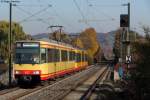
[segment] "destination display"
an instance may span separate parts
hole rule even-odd
[[[21,47],[39,47],[39,43],[16,43],[16,47],[20,48]]]

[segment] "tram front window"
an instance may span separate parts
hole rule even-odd
[[[39,56],[39,50],[37,49],[32,49],[34,48],[30,49],[16,49],[16,56],[15,63],[20,64],[38,64],[39,62],[40,57]]]

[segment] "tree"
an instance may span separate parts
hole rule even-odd
[[[75,38],[75,40],[74,38],[72,42],[74,46],[80,48],[84,48],[82,41],[78,38]]]
[[[86,28],[88,29],[84,29],[86,30],[82,32],[81,33],[76,40],[77,41],[78,41],[75,45],[79,47],[83,48],[87,50],[89,62],[90,64],[93,63],[93,60],[99,52],[100,50],[101,52],[101,48],[99,42],[97,40],[96,34],[97,34],[94,28]]]
[[[118,29],[115,34],[115,39],[113,51],[116,57],[120,57],[120,46],[121,34],[122,30],[120,29]]]
[[[150,27],[146,26],[142,26],[143,30],[144,30],[145,36],[147,40],[150,40]]]
[[[149,96],[150,94],[150,69],[149,64],[150,66],[150,35],[149,37],[150,33],[150,29],[147,25],[146,27],[144,26],[143,25],[143,29],[145,33],[145,37],[144,37],[138,41],[135,42],[133,46],[134,48],[134,54],[136,65],[136,71],[133,73],[132,74],[133,80],[135,80],[138,92],[139,98],[144,100],[148,94]]]
[[[0,21],[0,56],[4,57],[4,59],[7,59],[8,55],[8,41],[9,27],[9,23],[6,21]],[[27,39],[26,38],[25,32],[24,32],[22,27],[17,23],[13,22],[12,25],[12,38],[11,42],[12,44],[17,40]]]

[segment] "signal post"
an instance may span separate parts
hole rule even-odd
[[[121,65],[122,65],[124,61],[127,65],[127,70],[130,66],[129,65],[131,62],[130,45],[130,34],[129,36],[130,28],[130,3],[127,4],[123,4],[123,6],[127,6],[128,8],[128,14],[121,14],[120,17],[120,27],[124,28],[123,29],[122,33],[121,34],[121,39],[120,43],[121,45],[120,54],[121,60],[122,58]],[[123,44],[126,45],[126,57],[123,57],[123,50],[122,52],[123,48]]]

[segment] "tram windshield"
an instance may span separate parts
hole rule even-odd
[[[39,59],[40,61],[39,50],[38,48],[17,48],[16,51],[16,55],[15,59],[16,57],[15,62],[17,64],[38,64],[40,62]]]

